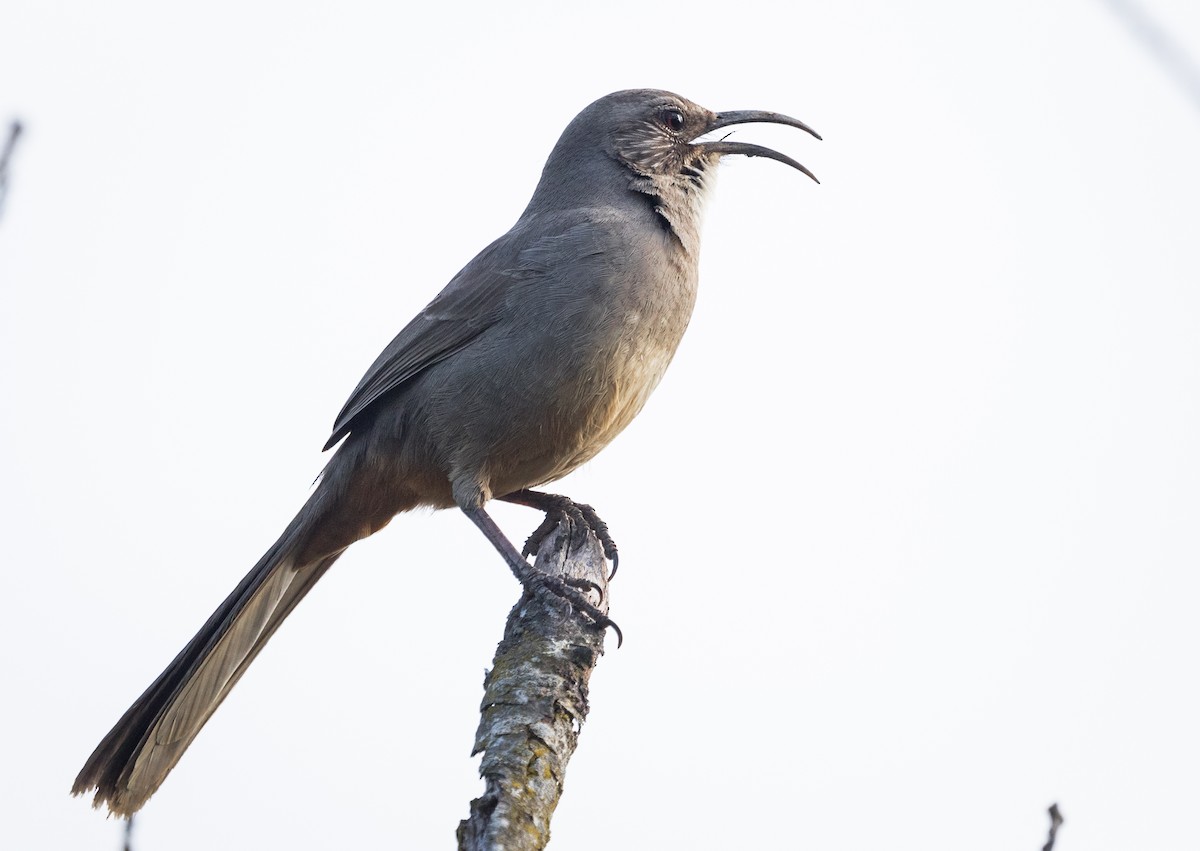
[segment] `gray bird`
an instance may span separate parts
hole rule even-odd
[[[383,528],[397,514],[420,506],[461,509],[485,534],[527,589],[565,597],[601,628],[612,623],[573,588],[535,571],[484,510],[493,497],[581,519],[596,531],[615,565],[616,549],[592,509],[531,488],[559,479],[596,455],[636,416],[661,378],[688,324],[696,295],[701,214],[719,159],[729,153],[772,158],[817,178],[792,158],[760,145],[698,138],[720,128],[753,121],[789,125],[821,137],[799,120],[763,110],[714,113],[665,90],[630,90],[607,95],[587,107],[569,124],[551,153],[532,198],[513,228],[478,254],[393,340],[371,366],[336,419],[326,450],[345,439],[331,458],[310,498],[275,543],[183,649],[102,740],[75,780],[74,795],[96,790],[94,805],[128,817],[143,806],[284,619],[349,545]]]

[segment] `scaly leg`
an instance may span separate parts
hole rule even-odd
[[[530,564],[508,539],[482,507],[476,506],[461,509],[477,526],[502,556],[516,577],[530,593],[543,596],[549,594],[564,600],[584,614],[601,629],[612,627],[617,636],[619,649],[623,641],[622,631],[605,613],[587,600],[585,596],[561,578],[543,573]],[[583,584],[594,587],[592,583]]]

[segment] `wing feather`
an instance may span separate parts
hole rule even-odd
[[[578,266],[609,254],[615,247],[610,225],[597,221],[593,211],[578,211],[582,216],[565,217],[558,231],[531,239],[520,225],[479,253],[392,341],[367,371],[337,417],[332,433],[324,448],[329,449],[354,429],[355,423],[386,395],[393,393],[420,372],[463,349],[498,322],[512,309],[514,289],[540,285],[541,280],[571,280],[565,270],[579,271]],[[579,297],[582,293],[545,293],[546,297]]]
[[[460,350],[498,321],[512,280],[496,262],[504,247],[502,238],[483,251],[452,279],[431,303],[403,328],[369,368],[337,416],[332,434],[323,449],[328,450],[352,430],[356,421],[382,398],[401,387],[418,373]]]

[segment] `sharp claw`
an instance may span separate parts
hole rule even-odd
[[[610,628],[615,632],[618,642],[617,647],[619,650],[623,643],[623,633],[617,624],[612,620],[606,617],[603,622],[597,622],[597,624],[601,629]]]

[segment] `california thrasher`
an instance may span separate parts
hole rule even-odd
[[[512,229],[478,254],[388,345],[357,386],[337,418],[326,450],[345,438],[326,466],[312,495],[276,542],[98,746],[74,782],[75,795],[96,789],[94,804],[128,817],[145,803],[287,615],[350,544],[383,528],[396,514],[417,507],[460,508],[484,533],[527,589],[566,598],[601,627],[611,623],[573,588],[534,570],[483,508],[492,497],[574,516],[595,528],[615,562],[615,547],[590,508],[530,489],[561,478],[597,454],[634,418],[659,382],[689,322],[696,294],[701,213],[719,158],[729,153],[772,158],[814,177],[802,164],[774,150],[751,144],[698,138],[722,127],[753,122],[784,124],[818,135],[798,119],[763,111],[712,112],[672,93],[633,89],[608,95],[588,106],[569,124],[551,153],[532,199]]]

